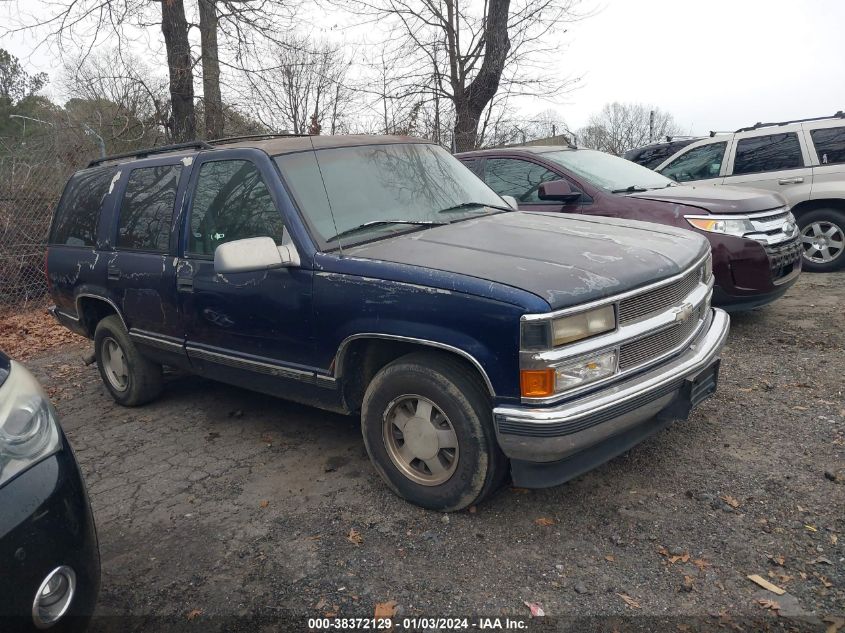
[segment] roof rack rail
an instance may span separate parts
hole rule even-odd
[[[717,131],[712,130],[710,131],[709,132],[709,137],[712,138],[716,136],[718,134],[730,134],[734,132],[728,131]]]
[[[303,134],[282,132],[284,133],[273,133],[241,135],[214,139],[207,141],[213,145],[217,145],[237,142],[245,140],[271,138],[302,137],[311,136],[308,134]]]
[[[736,130],[736,133],[755,130],[760,128],[767,127],[781,126],[796,123],[824,120],[834,118],[845,119],[845,113],[841,110],[830,116],[823,116],[777,122],[769,122],[767,123],[759,122],[751,126],[741,128]]]
[[[126,158],[143,158],[152,155],[187,149],[211,149],[214,147],[205,141],[193,141],[189,142],[173,144],[143,149],[101,157],[90,161],[87,167],[92,167],[112,160],[116,160]]]

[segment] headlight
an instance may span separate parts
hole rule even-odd
[[[704,231],[741,237],[748,233],[754,232],[754,227],[750,220],[746,218],[734,218],[723,216],[685,216],[685,218],[690,225]]]
[[[522,323],[521,340],[521,349],[526,350],[541,350],[581,340],[602,333],[616,329],[615,310],[611,304],[603,307],[570,316],[562,317],[549,321],[527,321]]]
[[[52,407],[37,382],[25,368],[18,364],[12,362],[12,369],[7,379],[0,389],[0,485],[43,458],[57,451],[61,445],[58,428]]]

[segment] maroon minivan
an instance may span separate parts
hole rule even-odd
[[[779,194],[760,190],[717,187],[710,185],[682,185],[640,165],[600,151],[562,146],[524,146],[462,153],[456,156],[499,194],[515,198],[521,210],[577,213],[655,222],[698,231],[709,239],[712,247],[715,282],[713,303],[729,310],[746,310],[767,304],[782,296],[797,279],[801,269],[801,252],[798,227],[785,201]]]

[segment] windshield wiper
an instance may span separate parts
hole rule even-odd
[[[399,224],[425,226],[441,226],[447,223],[441,222],[422,220],[400,220],[376,220],[363,223],[359,225],[343,231],[325,241],[331,242],[343,237],[349,236],[365,230],[371,227],[377,226]]]
[[[626,188],[612,190],[611,193],[617,194],[618,193],[627,193],[640,192],[644,192],[649,190],[648,188],[637,185],[632,185]]]
[[[438,213],[446,213],[458,211],[469,208],[478,207],[489,207],[499,209],[503,208],[487,204],[478,202],[464,202],[439,210]]]

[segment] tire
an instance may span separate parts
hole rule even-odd
[[[464,364],[445,355],[434,353],[413,353],[393,361],[378,372],[368,386],[362,404],[362,434],[368,454],[376,470],[396,494],[417,505],[431,510],[457,511],[478,503],[500,486],[507,473],[507,460],[496,442],[489,397],[480,382]]]
[[[818,209],[802,215],[797,219],[802,235],[802,263],[804,271],[813,272],[831,272],[845,267],[845,212],[834,209]]]
[[[116,402],[124,406],[139,406],[156,398],[162,391],[162,366],[142,356],[130,339],[118,315],[112,315],[102,319],[96,326],[94,339],[96,360],[102,381]]]

